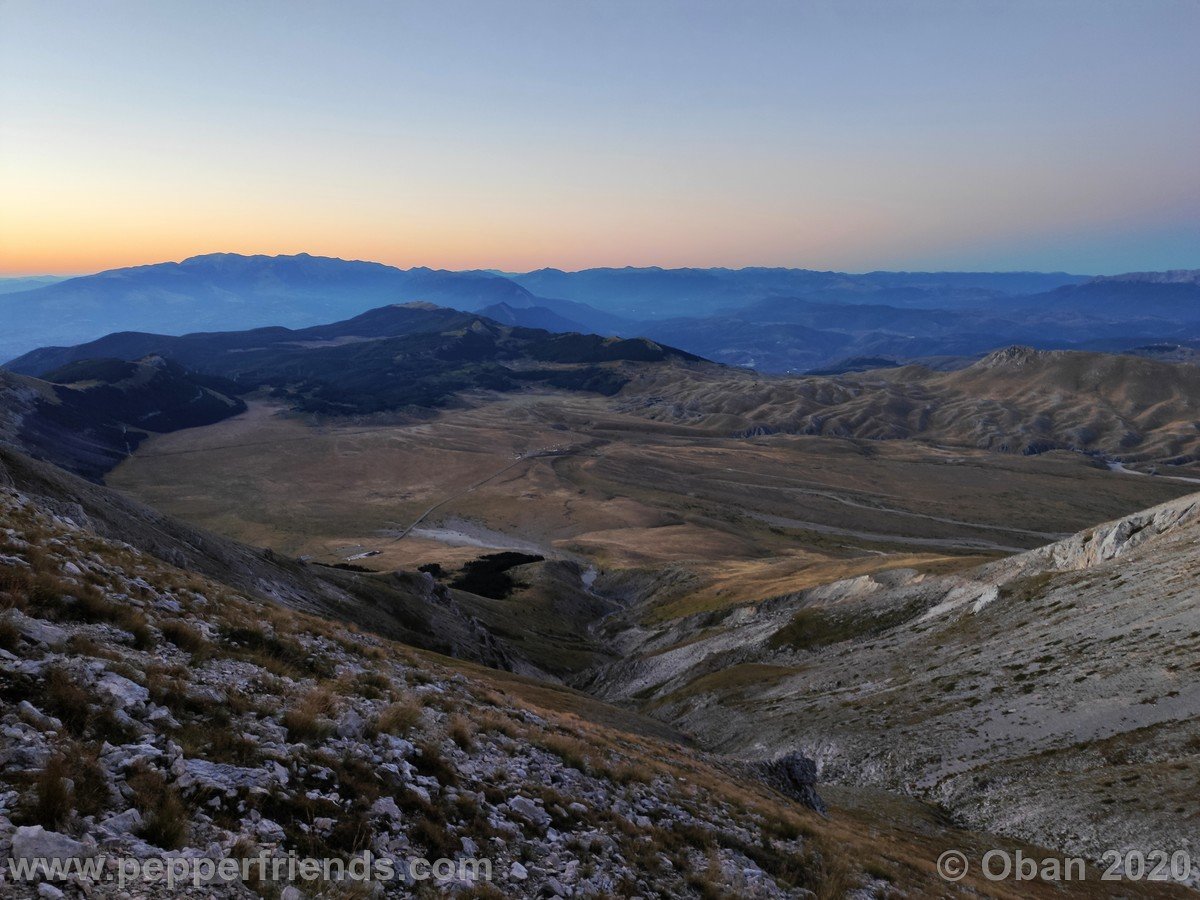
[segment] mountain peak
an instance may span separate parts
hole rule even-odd
[[[1046,359],[1056,354],[1056,351],[1041,351],[1028,346],[1020,345],[1014,345],[991,352],[976,364],[972,368],[987,369],[1003,367],[1021,366]]]

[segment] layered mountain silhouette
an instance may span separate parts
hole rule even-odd
[[[168,335],[208,331],[237,331],[269,326],[300,328],[347,318],[383,305],[419,301],[481,314],[507,325],[548,330],[649,338],[723,363],[777,372],[837,369],[848,358],[882,358],[886,364],[954,355],[969,360],[1013,342],[1045,349],[1085,348],[1120,351],[1164,341],[1182,345],[1200,339],[1200,284],[1193,270],[1096,278],[1060,273],[846,273],[776,268],[538,270],[527,273],[401,269],[377,263],[308,256],[249,256],[211,253],[177,262],[118,269],[27,289],[0,293],[0,358],[11,358],[39,346],[79,344],[125,328]]]
[[[993,299],[1041,292],[1085,281],[1087,277],[1056,273],[955,273],[872,272],[860,275],[802,269],[753,267],[740,269],[715,268],[709,269],[687,268],[676,269],[626,267],[589,269],[573,272],[550,268],[508,276],[534,294],[583,302],[638,319],[706,315],[737,308],[768,297],[807,296],[847,303],[865,302],[907,306],[985,305]]]
[[[382,264],[309,256],[245,256],[221,253],[193,257],[178,263],[166,263],[113,270],[68,280],[39,289],[8,294],[3,299],[4,318],[10,323],[0,348],[7,356],[48,343],[76,343],[122,329],[152,330],[167,333],[239,329],[270,325],[301,327],[349,316],[385,304],[416,299],[472,309],[500,302],[533,305],[529,292],[507,279],[484,272],[450,272],[425,268],[403,270]]]

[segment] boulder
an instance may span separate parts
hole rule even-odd
[[[106,672],[97,683],[97,690],[111,698],[122,709],[129,708],[142,709],[149,700],[149,693],[148,689],[125,677],[112,672]]]
[[[550,823],[551,817],[546,811],[529,799],[519,795],[507,800],[508,808],[519,817],[533,824],[544,827]]]
[[[264,768],[249,768],[197,759],[181,758],[171,767],[178,787],[185,791],[201,788],[212,789],[231,797],[242,791],[266,791],[278,781],[275,773]]]
[[[86,845],[63,834],[45,830],[41,825],[17,827],[12,837],[12,857],[30,860],[67,860],[84,858],[91,855]]]
[[[66,629],[41,620],[28,617],[18,611],[12,610],[9,615],[13,624],[28,640],[54,648],[60,647],[66,644],[70,636]]]
[[[766,780],[786,795],[791,797],[811,809],[823,815],[828,811],[826,805],[815,789],[817,781],[817,770],[815,761],[794,750],[760,766]]]
[[[134,834],[142,826],[142,816],[136,808],[130,808],[121,813],[110,816],[101,822],[101,827],[115,836]]]
[[[363,733],[366,724],[362,717],[354,710],[350,708],[338,721],[336,727],[336,733],[338,737],[345,738],[351,738],[360,737]]]
[[[18,711],[24,720],[35,727],[45,731],[59,731],[62,727],[61,721],[46,715],[27,700],[22,700],[18,705]]]
[[[371,814],[374,816],[387,818],[394,823],[399,823],[403,821],[403,814],[393,798],[391,797],[382,797],[375,801],[371,808]]]

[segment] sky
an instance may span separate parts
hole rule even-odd
[[[79,273],[216,252],[315,254],[449,268],[768,265],[858,271],[881,269],[1057,270],[1097,274],[1200,266],[1200,0],[899,0],[820,2],[753,0],[440,0],[436,2],[149,2],[0,0],[0,274]]]

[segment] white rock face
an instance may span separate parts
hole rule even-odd
[[[547,812],[531,800],[522,796],[517,796],[509,799],[508,806],[516,815],[525,820],[536,825],[545,826],[550,823],[551,818]]]
[[[115,836],[133,835],[143,824],[142,814],[135,807],[122,812],[104,819],[100,826]]]
[[[60,648],[66,643],[70,635],[66,629],[42,620],[32,619],[13,609],[9,614],[11,621],[26,638],[36,643],[40,643],[53,648]]]

